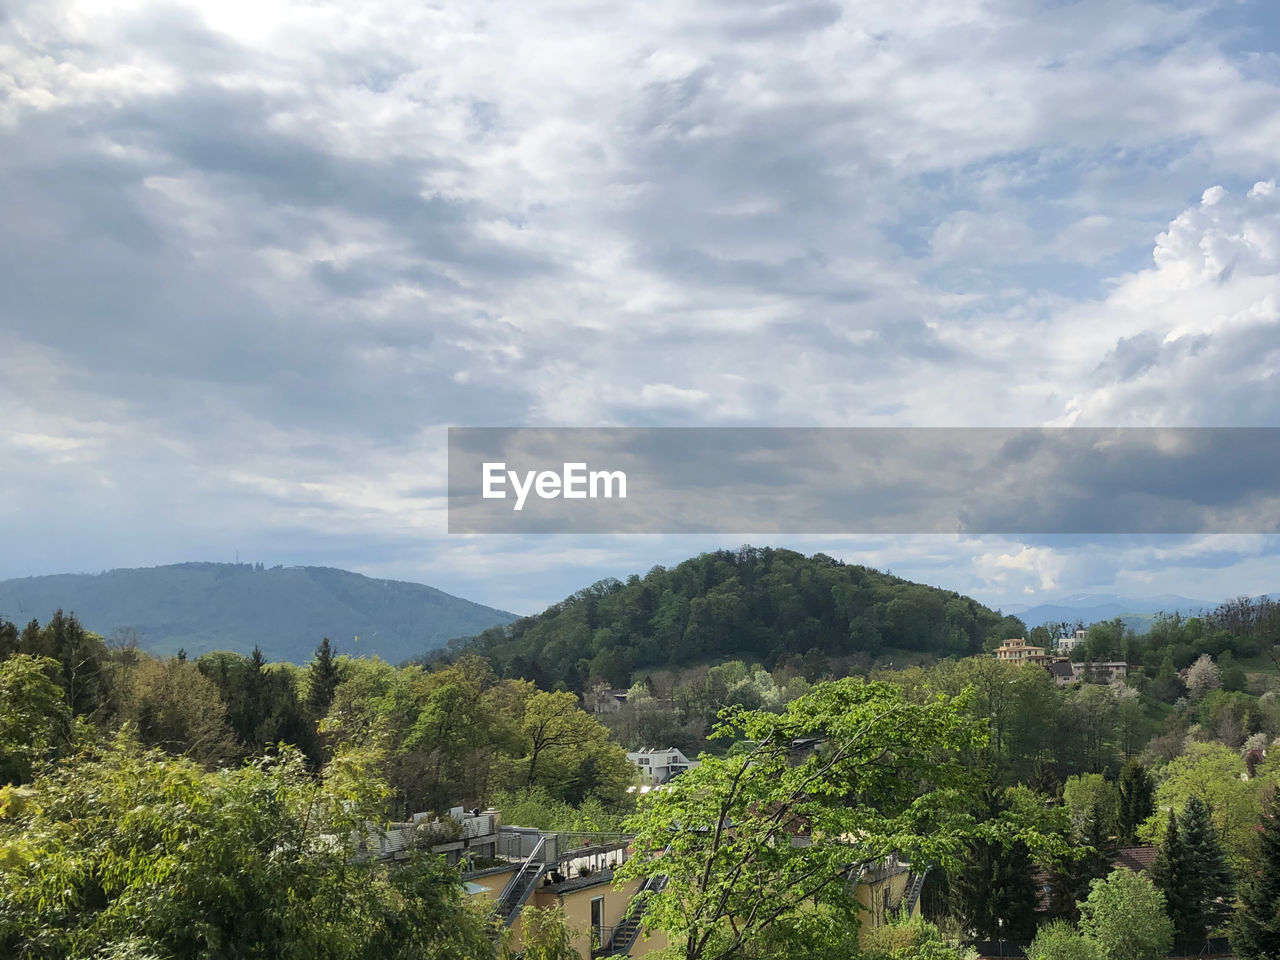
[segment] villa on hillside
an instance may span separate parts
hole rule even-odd
[[[1027,644],[1025,638],[1012,638],[1004,641],[995,651],[995,655],[998,660],[1020,664],[1028,662],[1040,662],[1046,659],[1046,651],[1044,647]]]
[[[1021,666],[1028,664],[1040,666],[1047,670],[1059,687],[1079,682],[1107,685],[1124,681],[1127,676],[1128,664],[1123,661],[1103,661],[1077,662],[1064,657],[1047,654],[1043,647],[1028,644],[1024,638],[1012,638],[1004,641],[995,652],[996,659]],[[1084,630],[1077,630],[1075,638],[1059,640],[1059,651],[1064,643],[1069,643],[1072,650],[1083,640]]]
[[[698,760],[688,758],[677,748],[643,748],[637,751],[628,751],[627,758],[637,769],[644,786],[655,786],[666,783],[676,776],[698,765]]]
[[[1084,628],[1077,628],[1072,636],[1058,638],[1055,642],[1055,651],[1060,655],[1065,656],[1069,656],[1074,649],[1084,643],[1087,632]]]

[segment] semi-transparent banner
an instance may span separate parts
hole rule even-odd
[[[1280,428],[452,428],[449,432],[448,530],[452,533],[1073,533],[1274,533],[1280,525]]]

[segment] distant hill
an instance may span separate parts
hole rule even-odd
[[[488,630],[473,639],[449,646],[488,655],[502,670],[551,686],[561,683],[578,690],[594,678],[627,685],[634,672],[649,667],[696,663],[727,656],[755,658],[770,666],[789,656],[801,657],[813,648],[828,656],[864,655],[871,659],[896,650],[919,651],[939,656],[976,654],[990,635],[1021,636],[1023,623],[1004,619],[1000,614],[954,591],[914,583],[866,567],[849,565],[820,553],[810,557],[788,550],[745,547],[739,550],[703,554],[671,568],[656,567],[643,577],[602,581],[533,616]]]
[[[135,629],[145,650],[168,655],[182,647],[193,656],[216,648],[248,653],[257,644],[269,660],[308,661],[321,638],[328,635],[340,652],[380,656],[394,663],[450,641],[515,619],[514,615],[462,599],[421,584],[372,578],[339,569],[320,567],[265,567],[253,564],[187,563],[152,568],[120,569],[94,575],[67,574],[0,581],[0,617],[22,625],[34,618],[44,622],[58,608],[75,613],[86,628],[107,636],[121,628]]]
[[[1141,597],[1130,597],[1108,594],[1078,594],[1060,598],[1056,601],[1032,606],[1010,605],[1005,609],[1022,619],[1030,629],[1043,624],[1070,623],[1080,621],[1087,625],[1121,616],[1127,627],[1139,633],[1145,633],[1158,613],[1193,615],[1216,608],[1219,604],[1170,594]]]

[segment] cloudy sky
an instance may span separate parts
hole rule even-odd
[[[1280,426],[1280,32],[1269,0],[1187,2],[964,0],[576,3],[223,0],[208,2],[9,0],[0,11],[0,502],[0,577],[208,559],[325,564],[422,582],[524,613],[605,575],[623,575],[752,537],[449,537],[445,532],[446,426],[482,426]],[[1007,603],[1082,591],[1221,597],[1280,589],[1280,541],[1257,535],[1182,537],[770,537],[770,543],[826,552]]]

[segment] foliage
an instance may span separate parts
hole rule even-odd
[[[1076,930],[1071,924],[1061,920],[1055,920],[1040,928],[1026,951],[1027,960],[1104,960],[1101,949],[1096,941],[1085,936]]]
[[[1037,893],[1033,876],[1035,869],[1028,846],[1013,832],[985,831],[966,843],[958,867],[949,874],[950,903],[953,911],[965,928],[978,939],[985,940],[1007,937],[1020,940],[1029,939],[1035,931]],[[983,808],[984,820],[995,820],[1011,809],[1011,801],[1000,792],[989,787],[977,803]]]
[[[525,960],[581,960],[581,956],[572,946],[574,931],[570,928],[562,905],[556,904],[547,907],[525,906],[521,913],[521,925],[522,955]]]
[[[1261,818],[1261,826],[1252,839],[1245,867],[1241,873],[1239,908],[1232,924],[1231,943],[1243,960],[1268,960],[1280,955],[1280,790],[1273,790],[1265,805]]]
[[[1211,690],[1220,688],[1222,684],[1221,674],[1218,666],[1208,654],[1202,654],[1188,670],[1187,679],[1188,695],[1194,700],[1201,698]]]
[[[556,798],[544,787],[524,787],[513,791],[499,791],[493,798],[493,806],[501,811],[503,824],[532,827],[548,831],[579,833],[614,833],[622,831],[623,817],[605,806],[598,798],[589,797],[576,806]]]
[[[1233,880],[1222,849],[1210,821],[1208,807],[1196,796],[1192,796],[1177,818],[1170,810],[1168,827],[1151,872],[1152,880],[1165,896],[1170,917],[1174,923],[1179,942],[1201,941],[1213,930],[1222,926],[1230,915]]]
[[[128,668],[118,683],[119,719],[129,722],[142,743],[159,748],[173,754],[187,756],[207,765],[214,765],[240,754],[227,719],[227,710],[216,685],[205,676],[195,664],[175,659],[162,661],[144,657]]]
[[[142,749],[120,736],[96,754],[46,772],[33,783],[34,800],[0,819],[0,849],[17,853],[0,878],[0,955],[65,960],[150,953],[173,960],[214,956],[249,957],[422,960],[481,956],[488,946],[482,919],[465,908],[456,874],[434,859],[421,859],[391,870],[356,856],[356,845],[385,790],[370,774],[370,757],[348,754],[336,758],[319,781],[308,773],[302,757],[293,751],[234,770],[205,771],[191,761]]]
[[[1156,809],[1182,811],[1192,796],[1200,797],[1209,807],[1214,828],[1227,854],[1228,863],[1237,869],[1245,859],[1260,812],[1261,775],[1250,782],[1242,779],[1245,764],[1236,751],[1217,743],[1191,743],[1184,755],[1171,762],[1160,771],[1156,791]],[[1165,813],[1156,813],[1140,828],[1139,835],[1146,842],[1159,842],[1166,822]]]
[[[454,646],[491,656],[505,675],[529,679],[548,690],[562,684],[575,692],[585,690],[593,678],[621,687],[629,687],[638,667],[684,664],[729,655],[758,657],[767,667],[790,655],[803,655],[815,647],[832,657],[859,653],[874,656],[885,647],[960,655],[979,652],[985,639],[1001,630],[1020,637],[1025,627],[1006,624],[998,614],[957,593],[913,583],[864,567],[848,565],[821,554],[808,557],[788,550],[746,548],[705,554],[670,568],[656,567],[643,577],[598,582],[535,616],[486,631],[468,643]]]
[[[977,951],[959,946],[947,939],[936,925],[917,917],[899,917],[892,917],[890,922],[869,931],[864,941],[864,949],[866,960],[977,960]]]
[[[37,764],[54,756],[69,745],[71,738],[71,717],[61,689],[50,677],[58,670],[57,661],[20,654],[0,662],[0,784],[22,784],[28,780]]]
[[[1115,786],[1096,773],[1069,777],[1063,789],[1063,801],[1070,814],[1072,829],[1077,839],[1099,834],[1104,837],[1110,837],[1116,830],[1118,824],[1119,794]]]
[[[307,674],[308,681],[306,703],[308,712],[312,718],[320,719],[326,716],[331,705],[338,685],[342,678],[341,669],[333,652],[329,637],[324,637],[317,648]]]
[[[1117,826],[1122,844],[1136,843],[1138,828],[1154,813],[1154,785],[1144,765],[1140,761],[1132,760],[1122,770],[1117,789],[1118,795]]]
[[[974,784],[956,756],[980,746],[986,733],[963,715],[964,703],[937,698],[922,704],[908,702],[893,685],[845,680],[817,685],[811,693],[792,702],[781,715],[758,711],[727,710],[713,735],[749,741],[750,748],[730,758],[704,757],[700,766],[644,798],[629,827],[636,833],[635,854],[619,872],[625,878],[663,874],[669,881],[647,906],[649,922],[670,932],[686,960],[727,957],[764,939],[817,922],[837,935],[857,928],[856,907],[846,888],[850,875],[898,854],[915,862],[953,864],[975,823],[967,812]],[[794,742],[822,736],[821,747],[796,756]]]
[[[1173,945],[1174,927],[1167,914],[1165,899],[1148,878],[1120,867],[1104,879],[1094,881],[1089,896],[1081,906],[1080,931],[1087,937],[1096,942],[1105,960],[1160,960]]]

